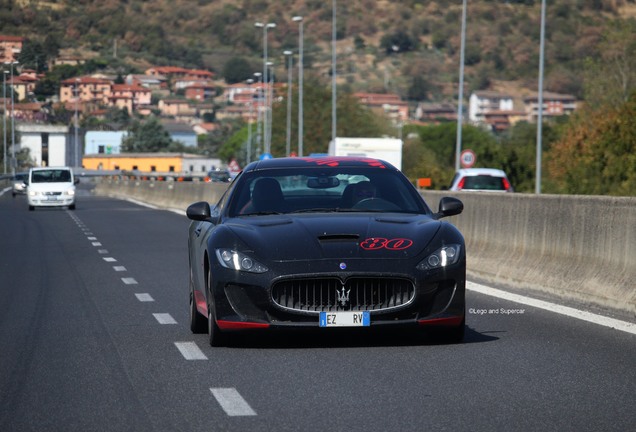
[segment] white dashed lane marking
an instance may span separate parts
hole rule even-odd
[[[158,322],[163,325],[176,324],[177,324],[176,320],[168,313],[153,313],[153,315]]]
[[[100,242],[92,242],[92,245],[96,247],[98,246],[102,246],[102,243]]]
[[[194,342],[175,342],[174,344],[181,353],[186,360],[207,360],[207,357]]]
[[[235,388],[210,388],[211,392],[228,416],[253,416],[257,414],[242,397]]]
[[[126,268],[127,267],[121,266],[114,266],[113,269],[117,272],[122,272],[127,271]]]
[[[139,283],[133,278],[121,278],[122,282],[127,285],[135,285]]]
[[[136,293],[135,295],[140,302],[154,302],[154,300],[150,294],[146,293]]]
[[[107,262],[116,262],[117,260],[115,258],[111,257],[104,257],[103,260]]]

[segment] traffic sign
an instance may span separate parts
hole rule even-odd
[[[476,158],[475,152],[469,149],[466,149],[461,152],[460,157],[460,161],[463,168],[470,168],[475,164]]]

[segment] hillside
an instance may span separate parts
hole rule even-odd
[[[262,69],[263,30],[253,27],[256,21],[277,23],[269,32],[268,44],[269,56],[279,68],[278,75],[283,76],[283,49],[298,49],[298,24],[290,19],[297,14],[304,17],[304,51],[306,71],[328,79],[331,67],[332,1],[326,0],[101,0],[16,1],[0,0],[0,34],[23,36],[30,42],[41,46],[48,57],[60,54],[98,59],[116,72],[138,72],[152,65],[175,65],[209,69],[221,75],[227,62],[238,57],[246,60],[255,72]],[[460,49],[461,1],[389,0],[339,1],[337,5],[338,82],[356,91],[380,92],[393,91],[408,99],[436,101],[451,98],[456,91]],[[488,89],[535,89],[539,55],[540,0],[510,0],[506,2],[484,0],[468,3],[465,58],[467,90]],[[599,41],[604,30],[614,20],[633,19],[636,14],[635,0],[563,0],[556,3],[548,2],[546,34],[546,90],[583,96],[582,65],[586,58],[598,58]]]

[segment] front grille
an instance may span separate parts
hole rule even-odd
[[[62,194],[61,192],[44,192],[43,194],[46,196],[58,196]]]
[[[412,282],[408,279],[394,278],[372,278],[352,277],[343,282],[337,278],[284,280],[277,283],[272,287],[272,300],[282,308],[303,311],[315,312],[350,311],[365,311],[384,310],[398,307],[408,304],[413,299],[415,290]]]

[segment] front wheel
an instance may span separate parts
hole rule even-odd
[[[222,333],[216,322],[215,315],[213,311],[213,306],[210,306],[208,313],[208,332],[209,344],[213,347],[218,347],[223,346],[227,344],[227,335]]]
[[[209,297],[208,304],[208,332],[209,344],[214,347],[223,346],[227,344],[227,334],[224,334],[218,326],[216,320],[216,316],[213,302],[214,296],[212,287],[210,286],[211,284],[212,278],[209,270],[208,269],[207,288]]]
[[[196,302],[193,289],[191,284],[190,295],[190,305],[189,312],[190,328],[192,332],[196,334],[205,333],[207,329],[206,317],[200,314],[196,306]]]

